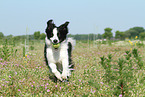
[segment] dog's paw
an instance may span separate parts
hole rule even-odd
[[[67,72],[63,72],[62,74],[62,78],[65,79],[67,79]]]
[[[61,76],[62,76],[63,79],[68,79],[69,75],[70,77],[70,72],[68,71],[63,72],[65,71],[63,71]]]
[[[61,82],[62,80],[62,78],[60,73],[58,72],[56,73],[55,74],[56,78],[60,80]]]
[[[70,80],[66,79],[61,82],[70,82],[68,81]]]

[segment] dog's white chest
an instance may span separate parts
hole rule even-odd
[[[52,48],[47,48],[47,54],[48,62],[51,63],[61,63],[63,59],[68,58],[67,53],[67,48],[63,47],[59,48],[61,49],[56,50]]]

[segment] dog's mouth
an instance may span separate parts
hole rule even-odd
[[[60,46],[60,43],[54,43],[56,44],[52,44],[53,48],[57,50]]]

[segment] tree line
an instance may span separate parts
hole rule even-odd
[[[119,31],[118,29],[115,33],[115,37],[114,38],[119,40],[123,40],[127,38],[130,39],[132,39],[136,37],[136,36],[140,38],[141,39],[145,39],[145,29],[142,27],[134,27],[132,28],[131,28],[123,32],[124,31]],[[113,38],[112,28],[106,28],[104,29],[105,33],[103,34],[102,35],[103,38],[109,39]]]
[[[141,39],[145,39],[145,29],[142,27],[134,27],[129,29],[125,31],[119,31],[119,30],[115,32],[115,36],[113,38],[112,28],[108,28],[110,27],[104,29],[104,33],[102,34],[77,34],[75,35],[69,34],[68,37],[72,37],[77,40],[86,40],[90,39],[88,40],[104,39],[114,39],[123,40],[127,38],[130,39],[135,38],[136,36],[140,38]],[[46,36],[45,33],[40,33],[40,31],[35,31],[33,35],[28,35],[29,40],[44,40]],[[26,38],[26,35],[16,36],[11,35],[5,36],[4,35],[1,31],[0,33],[0,39],[7,38],[7,39],[12,38],[16,40],[21,40]]]

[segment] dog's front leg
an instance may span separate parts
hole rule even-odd
[[[69,68],[69,63],[67,59],[63,59],[65,60],[62,60],[62,64],[63,68],[62,77],[63,79],[67,79],[67,75],[68,77],[70,75]]]
[[[51,69],[52,73],[54,73],[54,74],[58,79],[62,81],[61,75],[59,71],[57,69],[56,64],[52,63],[49,64],[49,65]]]

